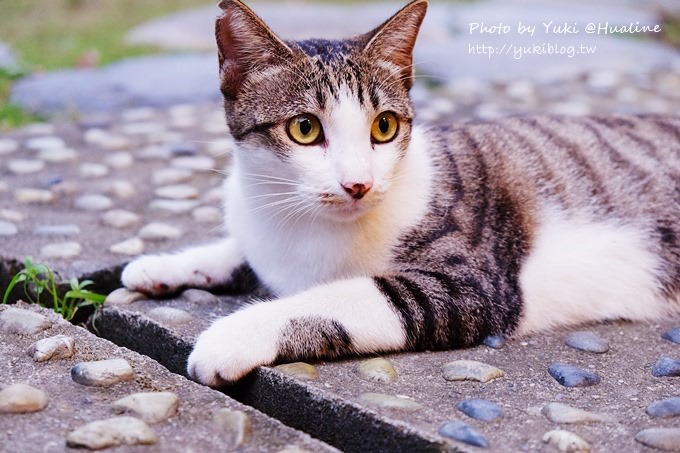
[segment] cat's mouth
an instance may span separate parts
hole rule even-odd
[[[350,198],[341,197],[335,194],[326,193],[320,195],[320,203],[324,206],[326,214],[330,217],[337,220],[351,221],[356,219],[374,207],[377,201],[374,197],[365,197],[359,200]]]

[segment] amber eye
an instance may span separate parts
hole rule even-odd
[[[287,124],[287,132],[291,140],[301,145],[313,145],[319,143],[323,138],[323,130],[320,121],[314,116],[310,114],[301,114],[290,119]]]
[[[372,139],[374,143],[386,143],[392,141],[397,135],[399,128],[399,124],[396,115],[391,112],[383,112],[377,116],[372,125],[371,132]]]

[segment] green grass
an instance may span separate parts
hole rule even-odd
[[[662,24],[663,26],[662,39],[674,47],[680,49],[680,16],[675,16],[668,14],[662,16]]]

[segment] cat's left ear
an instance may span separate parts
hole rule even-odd
[[[416,0],[411,2],[380,26],[366,35],[368,41],[364,49],[374,60],[385,62],[394,66],[406,88],[410,89],[415,79],[415,69],[413,63],[413,51],[418,33],[425,16],[428,5],[428,0]]]

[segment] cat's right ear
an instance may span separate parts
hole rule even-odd
[[[268,27],[255,13],[239,0],[222,0],[218,5],[224,12],[216,21],[216,41],[217,41],[221,89],[226,98],[232,99],[236,97],[247,74],[260,70],[272,65],[281,64],[281,60],[288,60],[293,54],[292,50],[279,38]]]

